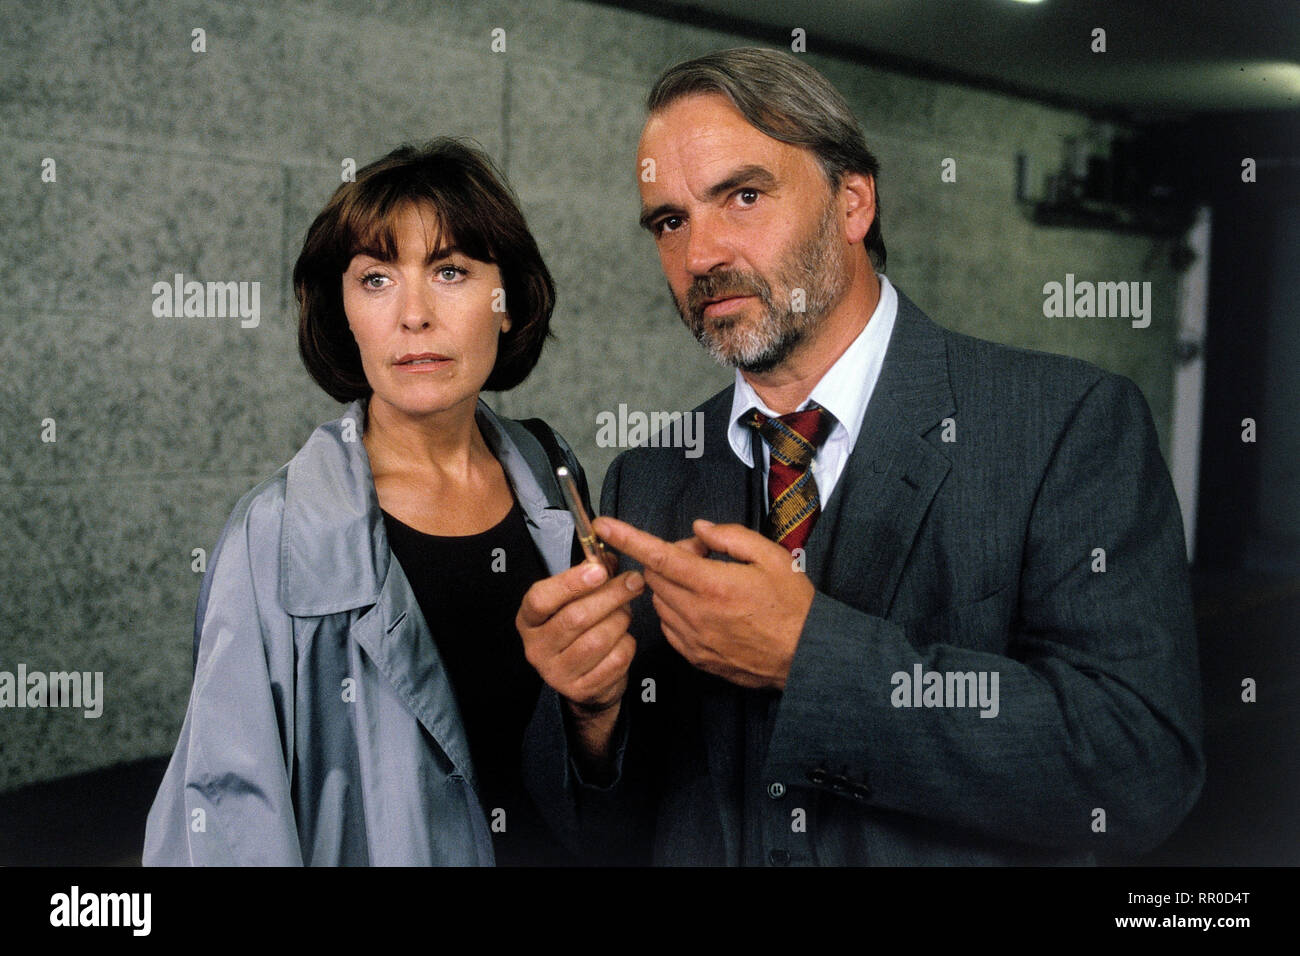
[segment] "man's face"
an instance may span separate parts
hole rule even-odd
[[[840,203],[812,152],[773,139],[751,126],[726,98],[715,93],[684,97],[650,118],[640,139],[638,169],[647,170],[646,159],[653,159],[653,182],[641,175],[642,221],[655,239],[663,269],[679,312],[691,331],[719,362],[757,373],[777,367],[805,341],[843,296],[851,281],[851,263]]]

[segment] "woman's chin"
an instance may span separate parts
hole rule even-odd
[[[467,409],[471,411],[476,407],[479,394],[477,390],[467,395],[462,389],[451,395],[444,389],[409,389],[401,389],[399,394],[373,393],[371,400],[372,415],[376,403],[385,406],[384,411],[407,419],[429,419]]]

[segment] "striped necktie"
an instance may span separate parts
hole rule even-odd
[[[835,421],[830,413],[814,403],[804,410],[775,418],[768,418],[756,409],[750,409],[742,419],[743,424],[756,430],[770,447],[768,486],[769,509],[763,526],[763,534],[792,552],[797,548],[803,548],[820,513],[820,500],[816,482],[810,468],[817,451],[831,431]]]

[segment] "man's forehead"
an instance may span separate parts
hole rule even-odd
[[[696,182],[727,175],[737,167],[747,165],[764,166],[777,175],[791,166],[814,161],[811,152],[775,139],[752,126],[728,99],[720,94],[697,94],[682,98],[650,116],[644,126],[638,148],[639,179],[643,188],[661,180],[683,177],[694,185],[707,186],[707,182]],[[654,177],[646,176],[647,160],[653,161]]]
[[[681,149],[704,146],[721,139],[742,141],[778,143],[749,123],[738,109],[723,95],[709,93],[688,95],[651,114],[644,125],[638,148],[639,154],[646,155],[650,150]]]

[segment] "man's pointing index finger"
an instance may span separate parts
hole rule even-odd
[[[603,515],[593,523],[597,535],[618,551],[641,563],[645,568],[686,587],[706,570],[704,566],[707,559],[698,556],[687,549],[665,541],[622,521]]]

